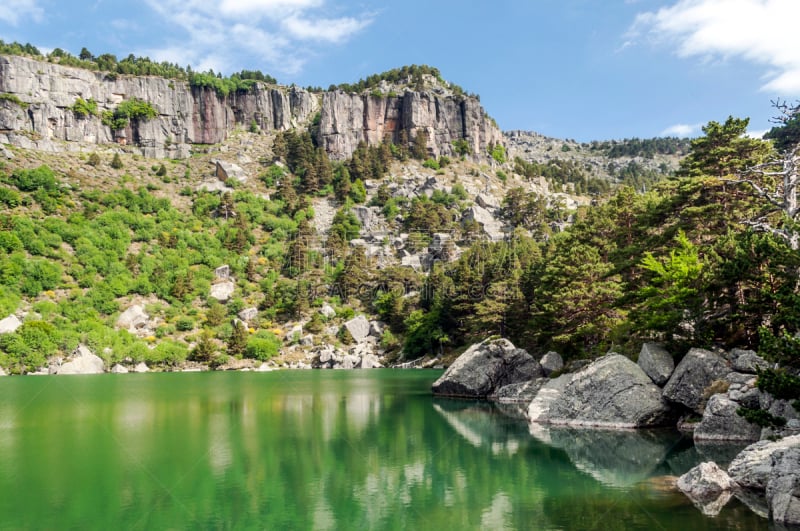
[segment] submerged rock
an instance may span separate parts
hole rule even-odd
[[[546,415],[539,417],[538,422],[569,425],[614,428],[638,428],[663,426],[675,421],[675,416],[667,403],[662,399],[660,390],[650,379],[639,366],[627,358],[618,354],[611,353],[595,361],[572,377],[561,393],[552,403]]]
[[[542,376],[541,366],[525,350],[516,348],[508,339],[496,339],[483,342],[472,346],[460,356],[432,386],[433,393],[439,395],[479,398],[485,398],[494,391],[508,384],[529,381]]]
[[[729,371],[726,360],[720,356],[708,350],[693,348],[686,355],[677,366],[663,390],[663,396],[669,401],[680,404],[699,413],[703,413],[700,409],[703,399],[703,392],[713,381],[724,377]]]

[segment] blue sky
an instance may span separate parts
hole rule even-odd
[[[331,83],[348,82],[404,64],[427,64],[439,67],[445,78],[481,95],[483,105],[504,130],[526,129],[552,136],[580,140],[700,134],[700,126],[711,120],[722,121],[729,115],[750,117],[754,134],[770,128],[771,99],[782,98],[792,101],[800,97],[800,33],[791,29],[800,18],[800,0],[501,0],[468,2],[451,0],[193,0],[4,0],[0,8],[0,39],[33,43],[44,50],[60,47],[76,54],[85,46],[94,53],[134,54],[227,73],[243,69],[260,69],[277,77],[280,83],[328,87]]]

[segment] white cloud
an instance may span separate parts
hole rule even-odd
[[[371,16],[367,15],[325,18],[326,0],[146,0],[149,6],[162,17],[188,33],[189,40],[180,44],[173,42],[162,48],[145,51],[158,60],[166,60],[182,64],[191,63],[196,69],[228,72],[245,67],[250,69],[259,67],[251,63],[242,65],[239,58],[243,52],[262,61],[271,70],[293,75],[301,69],[308,57],[316,51],[312,45],[316,43],[342,43],[371,24]]]
[[[658,10],[639,14],[629,32],[629,38],[651,37],[657,43],[677,45],[677,55],[684,57],[699,57],[703,59],[737,57],[767,67],[768,71],[762,90],[789,96],[795,96],[800,90],[800,32],[795,29],[796,21],[800,19],[800,2],[796,0],[680,0],[672,5]]]
[[[757,139],[762,139],[764,135],[768,132],[769,132],[769,129],[763,129],[765,130],[761,130],[747,131],[745,134],[746,137]]]
[[[683,138],[694,136],[700,131],[702,124],[675,124],[661,131],[660,136],[671,136]]]
[[[4,0],[0,6],[0,20],[15,26],[23,19],[29,17],[36,21],[40,21],[43,15],[43,10],[37,4],[37,0]]]

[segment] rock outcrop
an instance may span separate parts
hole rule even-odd
[[[729,371],[726,360],[717,354],[704,349],[692,348],[677,366],[663,390],[663,396],[669,401],[680,404],[698,413],[702,413],[701,408],[704,390],[715,380],[723,378]]]
[[[440,95],[430,91],[417,92],[407,91],[399,95],[375,96],[334,91],[323,93],[318,138],[319,142],[333,158],[342,159],[350,157],[360,141],[376,146],[387,138],[397,144],[403,130],[408,139],[414,139],[422,130],[428,133],[428,151],[431,156],[454,155],[453,141],[464,139],[470,144],[473,155],[483,154],[490,143],[504,143],[504,137],[498,128],[486,114],[476,98]]]
[[[800,525],[800,448],[795,447],[786,451],[776,460],[767,483],[766,496],[772,519],[779,524]]]
[[[95,374],[100,374],[104,372],[104,364],[103,360],[94,354],[84,345],[80,345],[73,353],[70,360],[57,368],[55,374],[60,375]]]
[[[0,321],[0,334],[12,333],[18,329],[23,323],[13,314],[5,318]]]
[[[747,447],[731,462],[728,472],[732,479],[741,487],[761,491],[765,490],[774,466],[789,449],[800,448],[800,435],[783,438],[777,441],[762,440]]]
[[[541,359],[540,362],[545,376],[549,376],[554,372],[562,370],[564,366],[564,363],[562,358],[557,352],[551,351],[545,354]]]
[[[552,402],[546,415],[538,417],[537,421],[553,424],[615,428],[638,428],[664,426],[674,421],[675,417],[668,404],[662,399],[660,390],[641,369],[638,365],[627,358],[618,354],[610,353],[574,374],[559,396]]]
[[[542,375],[541,368],[537,361],[524,350],[516,348],[508,339],[495,339],[473,345],[462,354],[432,386],[433,393],[437,395],[477,398],[485,398],[495,391],[509,384],[530,381]]]
[[[678,489],[685,493],[703,513],[710,516],[716,516],[732,496],[731,490],[736,486],[726,472],[713,462],[705,462],[698,465],[679,478],[677,484]]]

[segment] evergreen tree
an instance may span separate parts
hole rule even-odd
[[[428,158],[428,144],[429,138],[428,131],[423,128],[418,128],[411,151],[411,155],[418,160],[424,160]]]

